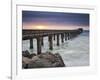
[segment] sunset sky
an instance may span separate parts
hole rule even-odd
[[[61,30],[66,29],[71,29],[82,28],[86,30],[90,29],[89,28],[89,14],[72,13],[68,13],[54,12],[46,12],[32,11],[22,11],[22,17],[23,29],[41,29],[39,30],[44,29],[61,29],[59,30],[63,29]]]

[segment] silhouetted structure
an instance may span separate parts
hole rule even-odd
[[[61,34],[61,42],[64,43],[64,38],[66,42],[68,40],[69,40],[75,37],[84,31],[83,30],[82,28],[77,28],[79,29],[71,30],[31,30],[27,29],[29,30],[23,29],[22,34],[22,40],[30,40],[30,49],[33,49],[33,43],[34,45],[33,40],[34,38],[37,39],[37,54],[41,54],[41,46],[43,46],[44,45],[43,38],[44,37],[48,36],[49,48],[51,50],[53,50],[53,38],[55,40],[56,37],[57,41],[56,39],[57,43],[57,47],[58,46],[60,45],[59,41],[59,37]]]

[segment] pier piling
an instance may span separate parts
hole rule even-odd
[[[42,47],[44,45],[44,41],[42,36],[41,38],[41,43]]]
[[[49,35],[48,39],[49,37],[49,49],[52,50],[53,50],[53,46],[52,35]]]
[[[64,40],[64,34],[62,32],[61,37],[61,41],[63,44]]]
[[[37,37],[37,54],[41,54],[41,37]]]
[[[65,41],[67,41],[67,33],[65,33]]]
[[[54,41],[55,39],[55,33],[54,35]]]
[[[57,34],[57,46],[59,46],[59,34]]]
[[[30,42],[30,49],[33,49],[33,39],[31,37]]]

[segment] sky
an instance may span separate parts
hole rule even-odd
[[[23,29],[41,29],[39,30],[44,29],[56,29],[63,30],[72,29],[83,28],[85,30],[89,30],[89,14],[77,13],[71,13],[57,12],[48,12],[34,11],[22,11],[22,19]]]

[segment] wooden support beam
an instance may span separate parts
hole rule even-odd
[[[61,37],[61,41],[63,44],[64,40],[64,34],[62,32]]]
[[[42,47],[44,45],[44,41],[42,36],[41,38],[41,43]]]
[[[70,34],[70,39],[72,39],[72,31]]]
[[[52,50],[53,50],[53,46],[52,35],[50,35],[48,36],[49,40],[49,49]]]
[[[55,39],[55,33],[54,35],[54,41]]]
[[[59,34],[57,34],[57,46],[59,46]]]
[[[31,37],[30,42],[30,49],[33,49],[33,39]]]
[[[37,37],[37,54],[41,54],[41,37]]]
[[[68,33],[68,41],[70,38],[70,33]]]
[[[67,33],[65,33],[65,42],[67,39]]]

